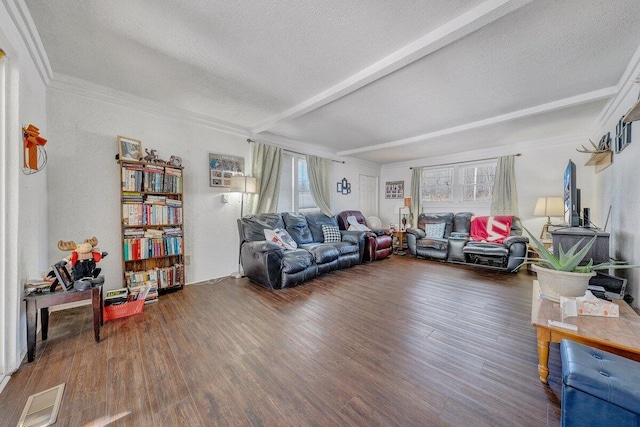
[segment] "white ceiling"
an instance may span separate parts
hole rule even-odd
[[[640,42],[640,10],[637,0],[428,0],[324,0],[218,1],[140,0],[82,1],[56,0],[25,0],[44,45],[55,79],[76,78],[240,127],[257,140],[282,141],[282,145],[291,145],[291,140],[323,146],[321,151],[387,163],[587,133],[617,88]]]

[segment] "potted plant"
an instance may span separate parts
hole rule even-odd
[[[627,265],[613,262],[594,264],[592,259],[585,265],[579,265],[596,241],[596,235],[581,249],[577,250],[584,239],[582,239],[565,252],[560,244],[558,248],[558,258],[550,251],[534,236],[525,228],[537,250],[539,258],[525,258],[521,265],[532,264],[533,269],[536,273],[541,290],[545,297],[551,300],[558,301],[560,296],[575,297],[584,295],[588,287],[590,278],[595,275],[595,271],[601,270],[638,267],[635,265]]]

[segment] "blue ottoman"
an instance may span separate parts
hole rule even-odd
[[[640,426],[640,363],[616,355],[567,340],[563,340],[560,346],[563,380],[561,410],[561,426],[578,426],[582,427],[593,426]]]

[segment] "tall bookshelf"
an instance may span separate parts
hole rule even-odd
[[[183,167],[179,166],[124,160],[118,160],[121,171],[121,220],[123,285],[135,292],[138,287],[145,285],[151,286],[146,302],[157,300],[158,294],[165,291],[183,288],[185,283],[183,225]]]

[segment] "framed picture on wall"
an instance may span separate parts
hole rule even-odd
[[[615,153],[619,153],[627,147],[631,142],[631,127],[632,123],[624,122],[623,118],[621,118],[616,127],[615,148]]]
[[[244,157],[219,154],[209,153],[210,187],[229,188],[231,181],[231,177],[237,175],[244,175]]]
[[[387,181],[385,184],[385,199],[404,199],[404,181]]]

